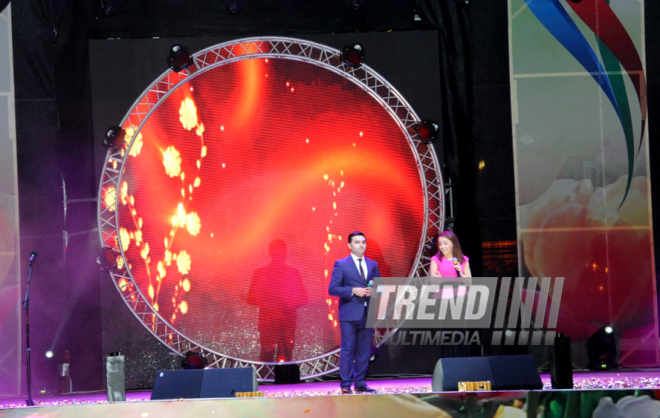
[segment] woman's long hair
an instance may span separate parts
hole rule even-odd
[[[444,257],[442,253],[439,249],[439,244],[440,238],[445,238],[451,241],[453,245],[452,253],[453,257],[457,258],[460,265],[462,265],[464,261],[464,256],[460,244],[456,235],[451,231],[445,231],[438,234],[435,239],[436,243],[436,247],[437,253],[439,258]]]

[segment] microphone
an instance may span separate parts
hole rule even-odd
[[[458,277],[463,277],[460,264],[459,265],[458,260],[455,256],[453,259],[453,265],[454,267],[457,271]]]
[[[30,256],[29,261],[31,262],[36,258],[37,254],[36,252],[32,252]]]

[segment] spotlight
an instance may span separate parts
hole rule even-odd
[[[189,50],[185,47],[179,44],[175,44],[170,48],[169,55],[167,61],[169,68],[176,72],[180,72],[181,71],[189,66],[193,65],[193,59],[191,54]]]
[[[125,0],[102,0],[102,8],[103,14],[109,17],[116,15],[124,4]]]
[[[455,0],[455,3],[460,7],[467,7],[471,4],[471,0]]]
[[[355,69],[359,68],[363,63],[365,59],[365,54],[364,49],[361,44],[355,43],[343,47],[340,58],[344,65]]]
[[[49,350],[49,352],[48,350],[45,354],[45,356],[48,358],[52,358],[54,354],[53,353],[53,352]]]
[[[350,9],[350,10],[355,11],[359,10],[360,7],[363,1],[364,0],[344,0],[345,5]]]
[[[192,351],[185,352],[185,354],[181,362],[181,367],[187,370],[190,369],[204,369],[207,364],[206,358],[200,353],[196,353]]]
[[[229,13],[234,14],[238,14],[243,9],[245,2],[244,0],[226,0],[224,1],[226,9]]]
[[[100,252],[96,259],[96,262],[101,270],[106,271],[110,270],[116,267],[117,262],[116,260],[117,256],[116,251],[109,247],[104,247]]]
[[[107,150],[114,149],[118,149],[123,144],[125,136],[125,131],[121,127],[114,125],[108,127],[105,136],[103,140],[103,145]]]
[[[618,364],[616,363],[617,351],[615,335],[611,326],[603,326],[596,331],[588,340],[587,347],[590,363],[588,367],[593,371],[602,370],[607,370],[618,367]]]
[[[439,137],[440,133],[440,129],[439,125],[435,122],[428,119],[424,119],[417,124],[415,128],[421,140],[426,144],[430,143]]]

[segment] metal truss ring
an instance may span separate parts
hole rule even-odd
[[[444,228],[444,195],[442,174],[435,150],[431,144],[425,144],[418,135],[415,128],[420,119],[411,107],[396,89],[381,76],[367,65],[356,68],[345,66],[340,59],[340,51],[324,45],[299,39],[279,37],[259,37],[242,39],[212,46],[194,54],[192,66],[180,72],[166,71],[149,86],[135,102],[122,121],[121,126],[125,129],[132,129],[133,135],[130,142],[119,149],[108,150],[100,183],[98,199],[98,217],[99,237],[103,246],[114,248],[119,255],[118,262],[128,265],[120,242],[117,238],[119,225],[116,203],[128,152],[143,125],[155,109],[175,90],[185,84],[187,80],[213,68],[241,60],[257,58],[281,58],[301,61],[336,73],[358,85],[383,107],[389,113],[405,135],[416,162],[424,194],[424,226],[420,239],[416,258],[409,274],[411,281],[428,275],[430,261],[425,249],[430,247],[435,234]],[[193,341],[174,328],[153,308],[137,286],[129,268],[111,270],[110,275],[121,296],[134,315],[149,331],[172,351],[181,355],[188,351],[199,352],[206,356],[210,367],[220,368],[233,367],[253,367],[260,381],[272,381],[274,377],[274,368],[278,363],[267,363],[235,358],[209,349]],[[301,378],[310,379],[337,371],[339,366],[339,349],[319,356],[292,362],[299,365]],[[378,326],[389,331],[385,335],[391,335],[395,332],[384,322]]]

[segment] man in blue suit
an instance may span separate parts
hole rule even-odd
[[[351,254],[347,257],[336,261],[333,270],[329,288],[329,295],[339,297],[339,319],[341,327],[341,335],[340,372],[342,394],[351,394],[351,384],[354,383],[356,393],[376,392],[367,386],[365,380],[368,366],[373,334],[373,329],[366,327],[369,299],[371,295],[371,281],[380,275],[377,262],[363,257],[366,250],[366,238],[363,233],[357,231],[350,234],[348,238],[348,244]]]

